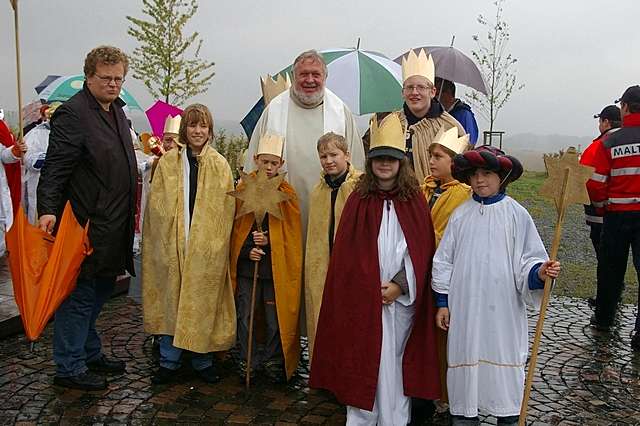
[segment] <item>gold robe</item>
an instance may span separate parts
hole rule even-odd
[[[442,238],[450,217],[453,212],[457,207],[470,198],[472,190],[469,186],[455,179],[440,186],[444,191],[440,196],[431,209],[431,216],[435,234],[436,246],[437,247]],[[440,401],[448,403],[447,373],[447,332],[436,327],[436,340],[439,359],[439,366],[441,389],[441,396]],[[437,186],[437,181],[433,176],[429,175],[424,180],[422,188],[428,203],[431,199]]]
[[[287,379],[291,378],[297,367],[301,350],[300,345],[299,322],[302,276],[302,233],[300,208],[296,192],[288,182],[283,181],[278,189],[282,192],[289,194],[292,198],[280,204],[283,220],[279,220],[271,215],[267,215],[269,227],[268,238],[271,251],[272,275],[275,293],[276,309]],[[236,287],[237,264],[241,248],[249,234],[255,221],[254,214],[247,214],[236,219],[233,228],[233,232],[231,240],[230,259],[231,275],[234,291]],[[241,205],[241,201],[237,200],[237,210]]]
[[[326,275],[330,259],[328,238],[331,203],[331,189],[322,176],[320,180],[315,186],[310,196],[305,259],[305,300],[307,333],[309,345],[309,357],[312,358],[316,330],[322,301]],[[334,210],[335,214],[334,235],[338,228],[342,211],[345,203],[354,188],[362,173],[350,166],[344,183],[340,186],[336,198]]]
[[[450,216],[454,210],[471,196],[471,187],[454,179],[447,183],[441,185],[443,192],[431,209],[431,216],[435,234],[437,247],[442,238]],[[437,186],[437,180],[431,175],[425,178],[422,188],[428,203],[430,201]]]
[[[408,131],[412,133],[412,147],[414,171],[419,182],[422,182],[430,173],[428,148],[441,128],[447,130],[454,126],[458,128],[458,137],[462,136],[466,134],[465,130],[455,118],[445,111],[438,118],[424,118],[415,124],[409,126],[403,109],[396,112],[399,116],[402,123],[404,131]]]
[[[235,344],[236,328],[235,305],[229,271],[229,245],[233,222],[235,205],[233,197],[226,193],[234,189],[231,170],[226,160],[214,149],[207,144],[197,158],[199,167],[196,199],[187,241],[185,233],[185,205],[183,184],[184,150],[175,149],[168,152],[159,160],[151,186],[144,222],[142,260],[143,310],[145,332],[174,336],[173,344],[177,347],[200,353],[227,350]]]

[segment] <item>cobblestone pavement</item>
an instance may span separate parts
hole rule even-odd
[[[140,306],[123,295],[109,302],[99,321],[106,353],[127,362],[127,373],[110,378],[107,391],[85,392],[61,389],[52,385],[54,367],[51,357],[51,329],[50,325],[32,352],[23,335],[0,339],[0,424],[31,424],[35,423],[68,424],[172,424],[179,423],[202,424],[344,424],[344,409],[328,393],[306,389],[306,372],[302,367],[289,385],[273,386],[259,376],[250,394],[245,392],[229,361],[223,359],[217,363],[224,377],[218,385],[206,385],[200,382],[187,367],[183,367],[184,380],[180,384],[156,386],[150,385],[150,376],[155,367],[151,338],[142,332]],[[640,424],[640,356],[630,352],[630,334],[636,307],[624,307],[618,318],[620,324],[612,334],[597,333],[587,326],[591,311],[583,301],[562,298],[551,301],[539,361],[539,370],[531,400],[529,424],[598,425]],[[447,424],[446,416],[435,419],[435,424]]]

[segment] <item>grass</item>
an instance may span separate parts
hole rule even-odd
[[[589,229],[584,220],[584,213],[582,205],[571,205],[566,212],[558,258],[562,263],[563,269],[554,289],[554,294],[582,298],[594,296],[596,291],[596,262],[595,253],[589,237]],[[538,191],[546,177],[545,172],[525,172],[521,178],[509,186],[508,193],[529,211],[549,252],[554,233],[557,214],[553,202],[539,195]],[[635,270],[629,259],[625,281],[626,287],[623,296],[624,303],[637,304],[638,284]]]

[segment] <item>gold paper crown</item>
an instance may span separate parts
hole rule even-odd
[[[399,150],[404,153],[406,149],[406,144],[405,133],[401,122],[398,115],[394,113],[388,115],[378,124],[376,113],[374,114],[370,124],[370,139],[371,141],[369,150],[381,148],[393,148]]]
[[[432,143],[440,145],[452,151],[456,154],[460,154],[467,150],[469,146],[469,135],[467,134],[461,137],[458,137],[458,129],[455,125],[449,129],[445,131],[442,126],[436,135],[434,140]]]
[[[260,138],[257,151],[256,152],[256,156],[263,154],[270,154],[282,158],[283,147],[284,145],[284,141],[283,137],[278,135],[272,134],[265,134]]]
[[[402,66],[403,82],[412,76],[417,75],[427,78],[431,84],[434,84],[435,78],[435,65],[431,55],[426,53],[424,49],[421,49],[417,55],[413,49],[411,49],[408,55],[402,59]]]
[[[288,74],[283,75],[278,73],[275,80],[269,75],[260,78],[261,82],[261,86],[264,99],[265,106],[269,104],[271,100],[277,96],[281,93],[290,88],[291,84]]]
[[[173,117],[170,115],[166,118],[165,122],[164,129],[163,133],[169,133],[178,135],[181,122],[181,116],[179,115]]]

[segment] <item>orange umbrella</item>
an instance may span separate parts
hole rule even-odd
[[[76,220],[69,203],[67,202],[55,238],[29,223],[21,206],[14,220],[13,225],[6,235],[6,240],[16,303],[18,306],[26,335],[32,341],[36,340],[57,308],[73,290],[84,258],[92,252],[88,237],[88,221],[84,229]]]

